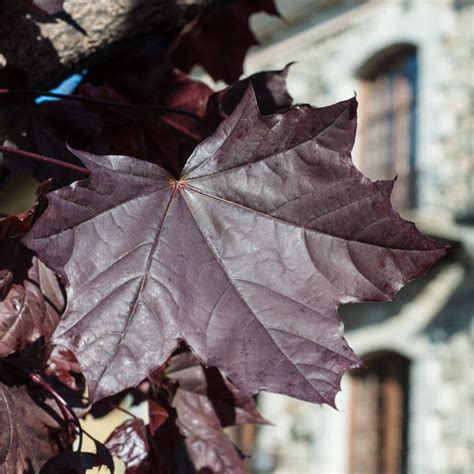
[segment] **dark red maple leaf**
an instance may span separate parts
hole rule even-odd
[[[103,121],[103,127],[98,137],[91,144],[90,149],[95,150],[99,149],[103,152],[127,154],[165,167],[178,177],[187,158],[194,148],[203,138],[194,121],[188,117],[158,117],[156,112],[123,109],[92,104],[87,104],[88,110],[93,111]],[[99,87],[85,84],[79,89],[84,96],[100,99],[112,100],[116,102],[131,103],[128,99],[105,84]],[[177,106],[178,98],[182,97],[181,107],[187,111],[187,96],[194,97],[192,83],[190,83],[188,92],[182,90],[176,97],[170,92],[169,100],[165,101],[165,105],[172,107]],[[205,112],[205,101],[202,105],[188,106],[190,112]]]
[[[28,270],[31,265],[32,253],[21,244],[15,237],[19,234],[23,233],[30,229],[33,220],[34,208],[13,216],[0,217],[0,302],[6,298],[13,284],[23,282],[27,275]]]
[[[20,4],[21,3],[28,6],[38,10],[38,11],[52,15],[63,11],[64,0],[20,0]]]
[[[217,99],[221,113],[224,118],[231,115],[242,99],[250,82],[254,90],[261,115],[270,115],[287,109],[292,105],[293,99],[289,94],[287,88],[287,77],[291,63],[281,70],[262,71],[251,75],[220,91],[210,96],[213,100]]]
[[[204,116],[208,98],[214,91],[204,83],[193,78],[177,69],[171,68],[160,69],[157,73],[151,75],[146,86],[141,85],[146,91],[136,90],[138,85],[134,84],[135,88],[122,86],[125,91],[119,92],[106,84],[96,86],[86,83],[81,84],[78,90],[81,95],[92,98],[110,100],[118,102],[128,102],[132,99],[138,102],[187,111],[198,117]],[[173,126],[188,135],[196,134],[196,119],[181,114],[169,113],[155,114],[153,118],[155,122],[163,121]],[[142,110],[130,110],[108,108],[108,112],[119,113],[123,116],[133,117],[137,120],[150,117],[150,112],[146,113]],[[96,105],[90,103],[85,105],[100,115],[103,110],[104,106]]]
[[[9,120],[11,124],[5,144],[60,159],[65,162],[78,164],[77,158],[65,146],[65,139],[74,147],[101,154],[123,153],[164,166],[178,176],[187,158],[197,144],[205,137],[201,130],[200,123],[194,118],[180,114],[167,113],[147,110],[123,108],[85,102],[84,104],[70,100],[60,100],[36,104],[31,108],[21,108],[9,111]],[[177,70],[164,69],[155,83],[159,91],[153,95],[153,104],[164,107],[183,110],[204,117],[208,96],[213,92],[208,86]],[[53,176],[55,187],[64,186],[81,177],[78,173],[63,168],[6,155],[6,164],[9,170],[32,173],[39,181]],[[127,97],[105,84],[98,86],[85,83],[79,87],[79,94],[85,98],[122,103],[133,103]],[[148,105],[152,102],[141,100]]]
[[[0,217],[0,301],[3,301],[7,295],[13,283],[22,283],[27,277],[27,272],[30,267],[33,254],[21,244],[17,237],[30,229],[34,221],[43,210],[46,203],[43,199],[45,193],[51,190],[51,180],[47,180],[39,185],[36,191],[37,202],[28,210],[15,215],[4,216]]]
[[[56,421],[38,406],[34,402],[28,395],[26,387],[9,387],[0,383],[0,472],[6,474],[15,473],[38,472],[43,463],[54,454],[54,447],[50,441],[51,432],[57,432],[60,428]]]
[[[56,327],[64,307],[64,298],[55,274],[34,256],[27,277],[22,284],[13,284],[5,300],[0,303],[0,357],[4,357],[16,351],[22,350],[30,343],[43,336],[48,339]]]
[[[171,474],[175,472],[192,472],[192,465],[185,444],[184,439],[176,425],[177,415],[175,408],[171,404],[173,396],[169,393],[165,395],[167,384],[163,379],[157,381],[157,385],[154,386],[152,395],[148,402],[150,421],[148,427],[152,436],[152,447],[146,460],[152,467],[151,472],[158,474]],[[155,400],[159,397],[159,401]]]
[[[180,341],[185,341],[206,365],[218,367],[245,396],[262,389],[333,406],[343,372],[361,362],[345,342],[337,312],[339,304],[369,300],[390,300],[405,283],[422,274],[447,251],[446,247],[423,236],[412,223],[402,220],[389,202],[393,181],[370,181],[353,166],[350,155],[355,136],[357,104],[355,98],[322,108],[297,106],[282,114],[260,115],[253,91],[250,87],[237,108],[209,138],[197,146],[187,163],[179,180],[158,166],[123,156],[100,156],[74,151],[91,172],[90,178],[49,194],[49,206],[23,241],[51,267],[68,279],[68,308],[55,333],[55,341],[70,348],[77,355],[94,400],[135,385],[166,360]]]
[[[223,431],[223,427],[252,423],[268,423],[258,411],[255,401],[251,398],[244,395],[221,376],[217,368],[204,368],[192,353],[185,353],[173,357],[170,365],[166,372],[167,376],[173,381],[178,383],[178,388],[172,401],[177,413],[176,424],[185,440],[188,453],[195,468],[198,472],[202,469],[209,469],[213,472],[244,473],[242,457],[230,439]]]
[[[49,14],[54,14],[62,11],[63,9],[64,0],[29,0],[33,5],[45,12]]]
[[[249,48],[258,42],[249,26],[249,18],[253,13],[264,12],[274,15],[279,15],[273,0],[240,0],[223,6],[216,6],[203,14],[191,25],[187,25],[174,47],[171,54],[171,63],[187,73],[194,65],[199,64],[216,80],[223,80],[228,83],[236,82],[243,72],[243,61]]]
[[[178,464],[184,462],[184,448],[197,472],[224,472],[243,473],[243,457],[223,430],[224,427],[249,423],[267,423],[258,411],[254,400],[244,395],[219,373],[217,369],[204,367],[192,352],[184,352],[171,357],[167,364],[153,373],[149,378],[152,384],[149,403],[150,431],[153,435],[153,447],[159,451],[157,457],[150,453],[148,460],[156,470],[150,472],[168,472],[165,466],[172,466],[171,472],[179,471]],[[166,455],[166,463],[162,462]]]
[[[14,109],[9,112],[9,120],[12,125],[8,131],[6,145],[41,154],[54,157],[67,163],[80,164],[76,157],[65,146],[66,138],[75,146],[102,153],[106,148],[88,148],[91,144],[96,145],[103,131],[103,121],[99,115],[87,110],[81,103],[70,101],[47,101],[28,108]],[[81,174],[71,170],[31,160],[23,159],[5,154],[5,164],[10,170],[25,173],[30,173],[40,181],[50,178],[54,178],[54,187],[60,187],[82,178]]]
[[[165,69],[156,85],[157,90],[154,95],[154,103],[163,105],[169,107],[188,111],[199,117],[204,117],[208,100],[213,91],[210,87],[175,68]],[[200,139],[199,123],[193,118],[171,113],[171,114],[162,114],[161,119],[188,135],[197,135]]]
[[[236,109],[250,83],[251,83],[255,93],[258,106],[261,114],[268,115],[286,110],[292,105],[293,101],[287,90],[286,81],[289,68],[291,63],[281,70],[269,71],[262,71],[251,75],[239,81],[234,84],[214,93],[209,96],[206,106],[206,112],[203,118],[203,126],[206,132],[206,137],[213,133],[219,124]]]
[[[146,427],[143,421],[137,418],[133,418],[125,421],[110,434],[105,444],[112,456],[119,458],[126,465],[126,474],[137,474],[144,471],[141,467],[147,457],[149,448]]]
[[[249,82],[253,85],[261,113],[266,114],[274,113],[291,105],[292,100],[286,89],[288,66],[280,71],[264,71],[245,78],[235,84],[215,93],[206,85],[175,69],[165,69],[147,88],[155,86],[156,90],[150,103],[195,114],[200,120],[179,114],[136,109],[129,109],[85,102],[84,104],[68,100],[44,102],[33,107],[11,111],[9,119],[13,125],[9,130],[5,144],[56,158],[68,163],[79,164],[78,158],[64,146],[66,138],[73,147],[99,154],[124,154],[155,163],[171,171],[175,176],[179,175],[188,157],[199,142],[213,133],[216,128],[235,108],[242,97]],[[79,173],[59,167],[5,154],[6,166],[12,171],[32,173],[40,182],[49,177],[54,177],[54,187],[58,188],[82,177]],[[98,86],[85,83],[79,87],[80,95],[88,98],[119,103],[132,103],[127,97],[105,84]],[[143,103],[145,99],[138,97],[139,102]]]
[[[238,390],[227,380],[223,378],[217,369],[204,367],[193,353],[187,352],[172,357],[168,367],[165,372],[167,378],[178,384],[178,388],[173,398],[173,406],[177,409],[179,417],[188,421],[188,417],[180,417],[180,410],[186,406],[199,407],[201,419],[212,420],[213,424],[222,428],[230,426],[252,423],[267,424],[267,420],[259,413],[255,401]]]
[[[82,391],[84,387],[77,383],[81,372],[80,365],[72,352],[61,346],[55,346],[49,355],[46,364],[45,373],[47,376],[54,377],[71,390],[78,391]]]
[[[65,305],[64,297],[55,273],[48,268],[28,249],[23,246],[17,237],[29,229],[40,211],[43,203],[37,203],[26,212],[0,219],[0,357],[5,357],[14,352],[22,350],[29,344],[43,336],[47,341],[55,329]],[[38,189],[37,193],[39,202],[44,192],[49,188],[49,183],[43,183]]]

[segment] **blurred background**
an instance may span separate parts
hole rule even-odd
[[[391,200],[398,211],[433,238],[450,244],[453,250],[427,274],[401,291],[395,302],[346,305],[340,309],[349,343],[364,360],[368,369],[353,372],[343,378],[342,390],[337,399],[338,411],[264,392],[257,399],[262,411],[276,426],[245,427],[237,434],[243,451],[254,452],[250,467],[254,473],[358,473],[362,474],[431,473],[474,473],[474,379],[473,375],[474,305],[474,124],[473,120],[474,76],[474,1],[466,0],[276,0],[284,21],[264,15],[255,15],[251,22],[262,44],[247,56],[246,75],[263,69],[280,69],[294,60],[288,76],[289,89],[296,101],[323,106],[357,95],[359,103],[359,128],[353,157],[357,166],[372,179],[398,179]]]
[[[339,309],[349,343],[363,359],[367,368],[345,375],[337,402],[338,410],[264,392],[257,397],[260,410],[274,425],[258,427],[246,425],[229,432],[244,453],[253,454],[247,462],[248,471],[255,474],[466,474],[474,472],[474,120],[474,0],[276,0],[282,19],[260,14],[252,16],[252,26],[261,43],[246,56],[245,75],[263,70],[280,69],[295,61],[289,70],[288,85],[295,102],[324,106],[356,95],[359,102],[359,126],[353,158],[357,166],[371,179],[392,179],[397,176],[392,201],[399,213],[433,238],[451,244],[451,252],[424,276],[401,291],[394,302],[347,305]],[[3,213],[19,212],[8,207],[11,203],[23,210],[30,205],[24,189],[35,188],[36,181],[24,176],[2,192],[11,196],[2,206]],[[117,410],[101,420],[87,419],[83,425],[103,442],[112,429],[128,417]],[[146,406],[130,408],[138,416],[147,417]]]

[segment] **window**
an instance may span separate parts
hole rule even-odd
[[[406,210],[414,207],[416,203],[415,186],[415,161],[417,66],[416,48],[409,45],[396,45],[381,52],[368,61],[360,70],[358,75],[362,83],[360,99],[361,109],[360,136],[360,164],[363,171],[373,179],[392,179],[398,174],[398,179],[391,199],[398,210]]]
[[[402,356],[392,353],[387,353],[374,356],[365,360],[367,368],[352,371],[351,378],[349,461],[349,467],[348,472],[352,474],[401,474],[406,473],[408,393],[408,377],[409,361]]]

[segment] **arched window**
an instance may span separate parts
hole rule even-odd
[[[398,179],[391,199],[398,210],[406,210],[416,206],[415,171],[416,112],[417,70],[417,55],[415,46],[404,44],[399,44],[383,50],[364,64],[357,73],[361,81],[360,108],[361,115],[360,126],[360,163],[362,170],[372,178],[379,179],[392,179],[397,175]]]
[[[408,404],[408,390],[409,360],[391,351],[370,356],[364,359],[367,368],[351,371],[350,431],[349,448],[349,473],[366,474],[402,474],[406,472]]]

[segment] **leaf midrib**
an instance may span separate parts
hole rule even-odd
[[[159,228],[155,234],[152,245],[148,254],[146,265],[141,278],[140,285],[137,290],[134,298],[133,305],[129,312],[126,325],[123,331],[121,331],[121,337],[115,345],[114,351],[109,360],[113,362],[121,345],[127,333],[136,311],[146,283],[155,252],[159,244],[159,238],[169,209],[177,191],[177,187],[175,187],[170,197],[162,217]],[[96,389],[100,386],[100,382],[109,367],[108,365],[104,365],[104,368],[97,379],[98,383]]]
[[[278,217],[269,215],[263,212],[249,207],[208,193],[200,189],[194,187],[190,184],[187,184],[186,188],[215,200],[228,204],[250,212],[255,213],[267,219],[275,220],[284,225],[301,229],[307,232],[312,232],[327,236],[331,238],[360,245],[365,245],[389,250],[407,252],[434,252],[443,250],[443,248],[425,249],[408,249],[385,246],[373,243],[360,241],[347,238],[341,237],[316,229],[309,228],[295,223],[290,222]]]
[[[121,206],[134,201],[143,197],[169,189],[169,184],[167,184],[162,187],[146,191],[137,195],[131,197],[122,201],[115,203],[103,210],[98,213],[91,216],[76,224],[72,224],[71,227],[67,227],[57,232],[44,236],[36,236],[31,239],[33,240],[42,240],[50,238],[53,236],[57,236],[62,234],[66,232],[80,227],[84,224],[90,221],[95,219],[100,216]],[[72,201],[65,199],[62,195],[58,198],[65,201],[69,204],[73,204],[80,205]],[[55,197],[59,194],[55,191]],[[49,211],[47,207],[46,212]]]
[[[242,294],[235,282],[235,279],[231,278],[227,271],[225,266],[216,250],[198,224],[198,220],[194,215],[192,208],[188,203],[183,193],[184,199],[197,227],[222,270],[237,293],[240,299],[250,311],[255,321],[263,327],[265,331],[273,342],[274,345],[277,349],[294,368],[300,373],[303,378],[327,403],[331,404],[329,400],[308,380],[306,376],[301,370],[277,343],[270,333],[267,327],[256,315]]]
[[[202,180],[234,170],[252,164],[264,161],[277,155],[281,155],[313,140],[317,142],[322,147],[330,151],[338,153],[342,155],[344,153],[329,148],[320,143],[318,139],[324,132],[336,123],[347,109],[345,107],[338,116],[314,136],[312,135],[294,144],[289,148],[261,157],[256,160],[238,165],[203,176],[198,176],[194,178],[190,175],[217,155],[213,154],[184,176],[188,181],[197,181]],[[264,142],[275,125],[278,125],[282,122],[280,121],[274,123],[272,127],[268,127],[266,137],[260,141]],[[242,115],[239,117],[231,131],[233,131],[240,122]],[[259,117],[264,124],[267,125],[264,117],[258,112]],[[230,136],[230,132],[221,145],[218,150],[220,151],[223,144],[227,141]],[[273,114],[276,115],[282,115],[282,118],[287,114]]]

